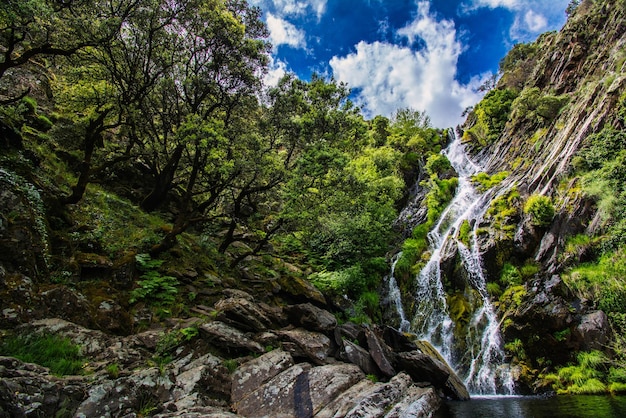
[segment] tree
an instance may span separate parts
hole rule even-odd
[[[63,56],[70,56],[82,48],[98,45],[108,41],[119,29],[121,18],[127,11],[133,7],[136,0],[4,0],[0,5],[0,78],[10,69],[21,66],[37,57],[58,55]]]

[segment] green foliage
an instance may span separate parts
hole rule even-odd
[[[6,337],[0,344],[0,355],[15,357],[25,362],[38,364],[49,368],[53,374],[61,376],[82,374],[83,366],[85,361],[81,354],[80,347],[72,343],[70,339],[61,337],[55,335],[39,334],[33,334],[26,336],[14,336]]]
[[[486,285],[486,289],[490,296],[495,299],[499,298],[502,294],[502,290],[499,284],[495,282],[488,282]]]
[[[461,224],[459,227],[458,238],[458,240],[462,242],[466,247],[470,247],[470,242],[472,231],[472,227],[467,219],[465,219]]]
[[[472,183],[476,186],[478,191],[484,192],[496,186],[509,176],[509,172],[505,171],[499,172],[491,176],[484,172],[480,172],[476,174],[471,176]]]
[[[114,379],[118,378],[119,376],[120,371],[118,363],[113,363],[106,366],[106,371],[109,376],[110,377]]]
[[[520,213],[520,196],[515,186],[499,197],[493,200],[486,214],[492,230],[494,233],[504,239],[512,239],[516,228],[516,222]]]
[[[555,214],[555,209],[551,199],[547,196],[537,195],[531,195],[526,202],[523,209],[524,213],[530,216],[531,222],[534,226],[545,227],[550,225]]]
[[[236,359],[225,359],[223,362],[223,363],[226,368],[232,375],[238,367],[238,365],[239,365]]]
[[[425,170],[430,176],[435,175],[439,177],[441,174],[452,169],[451,163],[445,155],[441,154],[432,154],[427,160],[425,166]]]
[[[145,251],[159,241],[159,233],[163,224],[163,220],[157,216],[147,214],[141,211],[138,206],[114,194],[95,187],[90,187],[83,201],[71,208],[74,218],[78,224],[83,226],[86,231],[81,233],[73,232],[70,237],[76,242],[87,245],[95,245],[102,248],[110,257],[116,257],[128,251],[136,250],[140,252]]]
[[[525,61],[536,54],[537,50],[537,45],[533,43],[519,43],[514,45],[504,58],[499,62],[499,68],[502,73],[513,70],[519,63]]]
[[[37,105],[38,107],[37,101],[33,97],[27,96],[21,99],[21,104],[25,107],[27,112],[32,114],[36,114],[37,112]]]
[[[528,359],[522,342],[519,338],[505,344],[504,347],[505,350],[511,353],[519,359],[517,360],[523,360]]]
[[[611,390],[618,390],[620,389],[623,370],[610,367],[611,361],[605,354],[599,351],[577,353],[577,365],[570,365],[559,368],[556,373],[550,374],[543,377],[548,381],[559,394],[604,394]]]
[[[522,283],[522,276],[517,268],[509,263],[505,263],[503,267],[502,272],[500,278],[500,282],[507,287],[512,286],[520,286]]]
[[[542,94],[541,90],[537,87],[525,88],[513,102],[511,106],[513,110],[512,118],[519,121],[527,120],[543,124],[551,122],[559,113],[564,106],[568,103],[569,99],[568,95],[555,96],[547,94]]]
[[[472,112],[476,121],[473,126],[464,132],[464,140],[473,140],[477,141],[479,145],[484,146],[495,142],[504,129],[509,117],[511,110],[511,106],[517,95],[516,91],[509,89],[494,89],[487,93],[481,101],[474,108]]]
[[[619,313],[626,313],[626,249],[622,248],[613,252],[609,252],[601,256],[597,262],[586,263],[571,269],[563,276],[565,283],[581,297],[597,301],[598,307],[608,313],[614,312]]]
[[[140,286],[132,291],[129,302],[134,303],[141,300],[145,301],[149,304],[156,306],[166,306],[172,304],[175,300],[178,291],[177,286],[179,284],[177,279],[171,276],[163,275],[157,270],[163,262],[163,260],[154,260],[147,254],[137,254],[136,259],[138,268],[142,272],[141,279],[137,284]]]

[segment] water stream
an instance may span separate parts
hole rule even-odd
[[[406,318],[394,272],[399,255],[394,260],[391,273],[388,278],[389,293],[401,319],[400,330],[413,332],[436,347],[446,360],[459,373],[471,394],[513,394],[513,384],[504,356],[498,322],[493,305],[489,300],[475,231],[493,199],[502,193],[478,193],[470,181],[470,176],[481,170],[480,166],[470,160],[459,139],[455,138],[443,152],[459,175],[456,194],[428,235],[431,257],[416,277],[415,308],[415,316],[410,319]],[[455,322],[451,316],[442,277],[441,264],[443,256],[456,248],[468,283],[473,290],[476,301],[465,335],[465,341],[459,343]],[[466,219],[474,228],[473,241],[469,248],[457,239],[457,230]]]

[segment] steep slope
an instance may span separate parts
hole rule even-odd
[[[573,268],[583,262],[592,262],[611,252],[601,243],[612,240],[612,226],[620,222],[619,214],[614,216],[603,210],[601,202],[609,194],[620,195],[620,189],[604,188],[600,194],[589,189],[589,170],[581,161],[582,157],[603,132],[623,133],[626,84],[626,4],[622,1],[584,1],[576,9],[561,32],[544,34],[533,44],[516,46],[501,64],[504,72],[495,91],[490,93],[473,111],[462,129],[465,143],[485,169],[487,179],[498,175],[505,179],[491,188],[494,198],[489,209],[475,230],[493,299],[497,300],[505,342],[511,360],[519,366],[520,389],[526,384],[532,385],[542,369],[576,360],[578,351],[601,350],[611,357],[614,364],[621,363],[620,354],[614,351],[619,341],[611,337],[612,330],[617,331],[619,310],[603,312],[599,294],[581,292],[568,279]],[[624,146],[619,140],[613,151],[608,140],[604,148],[617,155]],[[582,236],[586,244],[576,249],[575,239]],[[501,92],[511,92],[505,100]],[[494,120],[506,122],[499,126]],[[608,275],[602,280],[611,281]]]

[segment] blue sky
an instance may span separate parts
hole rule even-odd
[[[565,10],[570,0],[248,0],[263,10],[273,46],[271,69],[266,79],[267,84],[275,83],[284,72],[290,72],[307,81],[313,72],[347,83],[353,91],[353,98],[368,117],[380,114],[390,117],[396,109],[406,107],[426,111],[436,127],[449,127],[462,122],[461,114],[464,109],[480,100],[482,93],[476,91],[483,81],[497,71],[499,61],[515,43],[532,41],[542,32],[560,29],[566,20]]]

